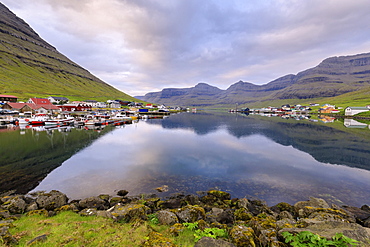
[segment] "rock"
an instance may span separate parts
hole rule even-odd
[[[280,233],[286,231],[290,232],[294,232],[309,231],[316,234],[329,239],[333,237],[337,233],[343,233],[343,235],[361,242],[368,244],[370,240],[370,229],[363,227],[358,224],[336,221],[330,221],[328,222],[322,222],[311,225],[304,228],[295,228],[283,229],[278,232]],[[368,245],[363,245],[366,246]]]
[[[233,212],[229,209],[226,210],[219,214],[218,215],[216,218],[217,222],[221,223],[222,224],[232,225],[234,222],[234,217]]]
[[[118,196],[125,197],[129,192],[126,190],[119,190],[117,193]]]
[[[10,217],[10,212],[7,210],[0,210],[0,219],[5,219]]]
[[[229,236],[233,243],[237,246],[253,247],[257,246],[255,240],[255,235],[253,229],[250,227],[249,227],[242,225],[235,225],[230,231],[230,236]]]
[[[165,209],[174,209],[179,208],[186,204],[181,198],[175,198],[171,199],[164,201],[160,204],[160,208]]]
[[[98,197],[91,197],[83,199],[79,203],[79,207],[82,208],[95,208],[98,210],[104,210],[108,209],[108,205],[107,201],[104,200]]]
[[[176,246],[170,239],[165,237],[161,234],[153,231],[154,232],[150,232],[148,236],[148,240],[144,242],[141,246],[144,247],[174,247]]]
[[[43,192],[38,195],[36,199],[36,202],[39,208],[39,209],[43,209],[43,208],[49,211],[51,211],[62,206],[67,204],[68,200],[67,196],[59,191],[53,190],[48,193]]]
[[[169,189],[167,185],[162,185],[164,186],[161,186],[154,189],[157,190],[159,192],[167,192]]]
[[[266,203],[267,202],[265,202],[261,200],[249,200],[248,206],[248,210],[254,215],[258,215],[262,213],[274,214],[273,213],[273,211],[269,209]]]
[[[208,237],[203,237],[193,246],[196,247],[236,247],[235,245],[231,243],[224,240],[219,239],[215,239]]]
[[[222,201],[226,200],[230,200],[231,198],[230,194],[226,192],[215,190],[211,190],[207,192],[208,195],[213,196],[218,199]]]
[[[282,202],[272,207],[271,206],[271,210],[277,213],[283,212],[284,211],[288,212],[292,215],[295,215],[296,214],[295,207],[287,203],[283,202]]]
[[[206,219],[205,217],[206,222],[210,223],[214,223],[217,222],[217,218],[223,211],[224,213],[224,210],[219,208],[213,208],[208,212],[206,214]]]
[[[25,212],[26,206],[27,206],[23,196],[14,196],[12,197],[4,203],[3,207],[13,214],[21,214]]]
[[[95,208],[86,208],[82,210],[79,213],[80,215],[85,216],[97,216],[97,214],[98,210]]]
[[[188,205],[200,205],[201,203],[201,202],[198,196],[194,195],[186,195],[184,199]]]
[[[172,225],[176,223],[179,223],[179,221],[175,213],[172,212],[168,210],[162,210],[157,212],[157,217],[160,223],[166,225]]]
[[[8,245],[17,243],[17,240],[13,237],[9,231],[9,227],[7,226],[2,226],[4,227],[0,227],[0,240],[3,240],[1,241],[0,242],[2,242]]]
[[[36,243],[43,242],[47,240],[47,234],[43,234],[43,235],[38,236],[29,241],[28,241],[26,245],[31,245]]]
[[[294,205],[295,209],[299,212],[299,210],[309,207],[312,208],[329,208],[329,206],[327,202],[323,199],[319,198],[309,197],[311,198],[307,201],[302,201],[298,202]],[[302,215],[299,216],[302,217]]]
[[[356,207],[344,206],[342,207],[347,211],[348,211],[353,214],[356,220],[359,224],[364,225],[364,222],[368,219],[370,218],[370,211],[367,211]]]
[[[122,205],[118,204],[112,209],[111,213],[116,220],[120,221],[122,220],[126,222],[131,222],[135,220],[145,220],[147,219],[147,215],[151,212],[150,208],[144,205],[140,204],[134,204]]]
[[[250,220],[253,216],[247,209],[243,207],[238,209],[234,212],[235,220],[240,221],[238,220],[242,221],[246,221]]]
[[[110,207],[114,206],[119,203],[122,203],[123,202],[123,198],[121,197],[112,197],[109,202],[110,206]]]
[[[201,219],[205,219],[205,213],[204,208],[197,206],[188,205],[188,206],[183,207],[176,210],[176,214],[182,223],[183,222],[188,222],[192,223],[197,221]]]
[[[36,201],[32,202],[29,204],[27,206],[25,211],[27,212],[31,211],[38,210],[38,206],[36,202],[34,202]]]

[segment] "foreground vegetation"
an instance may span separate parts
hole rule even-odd
[[[117,222],[111,219],[95,216],[83,216],[71,211],[60,212],[56,216],[48,217],[45,211],[40,211],[39,214],[25,216],[21,218],[13,223],[10,232],[17,241],[17,246],[81,246],[192,246],[203,237],[218,238],[228,240],[228,235],[226,229],[212,228],[199,229],[198,223],[184,223],[177,227],[183,229],[174,235],[176,231],[174,227],[164,225],[160,225],[158,220],[154,214],[147,221],[139,223],[127,223]],[[358,242],[341,234],[336,234],[331,241],[311,232],[306,231],[294,235],[288,232],[283,232],[284,239],[286,243],[291,243],[292,246],[309,246],[310,242],[316,246],[349,246],[347,245],[357,246]],[[5,244],[4,240],[0,240],[0,246],[9,246],[9,244]]]
[[[0,197],[0,246],[141,246],[145,247],[154,246],[223,246],[267,246],[271,247],[284,246],[337,246],[341,247],[354,246],[369,246],[370,235],[366,229],[370,226],[370,208],[364,204],[363,208],[330,206],[323,199],[315,198],[292,205],[281,203],[269,208],[263,201],[232,198],[226,192],[211,190],[201,196],[189,195],[177,195],[165,200],[153,196],[127,197],[127,191],[121,190],[116,196],[102,195],[69,202],[67,197],[59,191],[39,192],[29,195],[7,195]]]

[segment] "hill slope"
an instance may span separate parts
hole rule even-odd
[[[356,55],[327,58],[316,67],[301,72],[296,75],[287,75],[263,85],[256,85],[251,83],[240,81],[232,85],[226,90],[222,90],[203,83],[202,88],[208,87],[211,88],[207,94],[202,95],[198,89],[200,84],[192,88],[182,89],[165,89],[161,92],[149,93],[140,99],[152,102],[166,104],[189,105],[189,104],[197,106],[241,104],[250,104],[265,101],[295,99],[300,100],[305,99],[309,100],[314,99],[334,97],[348,94],[352,97],[357,98],[365,98],[369,95],[362,95],[370,90],[370,53]],[[180,96],[173,92],[182,92]],[[193,92],[197,90],[196,94]]]
[[[113,99],[134,100],[134,98],[118,90],[102,81],[80,66],[70,60],[45,41],[25,22],[0,3],[0,94],[8,94],[17,96],[21,99],[27,99],[31,97],[65,96],[71,99],[95,99],[100,100]]]

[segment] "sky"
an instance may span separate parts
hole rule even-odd
[[[351,55],[370,52],[370,0],[223,0],[134,0],[1,0],[11,11],[24,20],[45,40],[56,48],[60,52],[104,81],[133,97],[168,88],[188,88],[202,82],[224,89],[241,80],[259,85],[267,83],[284,75],[297,73],[317,65],[326,58],[336,56]]]

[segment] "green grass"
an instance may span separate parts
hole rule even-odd
[[[43,235],[47,236],[46,240],[37,242],[31,245],[37,247],[48,246],[141,246],[147,240],[150,232],[159,232],[165,238],[169,239],[178,246],[194,246],[195,242],[194,231],[185,228],[176,236],[170,233],[170,227],[168,226],[154,224],[149,221],[138,224],[130,223],[119,223],[107,218],[92,216],[81,216],[74,212],[67,211],[56,214],[58,215],[51,217],[40,215],[25,216],[13,222],[14,227],[10,228],[10,232],[19,242],[14,246],[27,246],[28,242],[37,237]],[[6,245],[0,242],[0,247],[5,247]]]
[[[74,63],[63,55],[57,52],[1,32],[0,37],[0,53],[0,94],[5,94],[17,96],[19,100],[24,101],[31,97],[63,96],[73,100],[80,100],[93,99],[103,101],[110,99],[118,99],[130,101],[139,101],[132,97],[105,83],[91,74],[86,70]],[[1,24],[0,27],[6,29],[10,28]],[[10,32],[17,33],[17,30],[10,29]],[[25,34],[18,34],[23,36]]]

